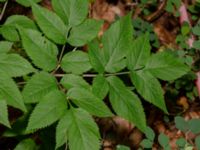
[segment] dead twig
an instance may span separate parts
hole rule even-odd
[[[2,11],[0,15],[0,21],[1,21],[4,15],[8,2],[8,0],[4,3],[4,5]]]
[[[143,18],[146,19],[144,20],[151,22],[155,20],[161,16],[164,12],[166,10],[164,10],[166,6],[167,2],[167,0],[165,0],[161,2],[158,7],[157,11],[156,11],[149,15]]]

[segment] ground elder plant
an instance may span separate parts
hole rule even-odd
[[[65,145],[71,150],[100,150],[101,137],[98,127],[92,116],[99,117],[110,117],[116,115],[123,117],[132,123],[144,133],[146,130],[146,120],[143,106],[140,100],[145,100],[161,109],[168,114],[164,99],[164,92],[159,81],[161,80],[168,81],[174,80],[184,75],[189,71],[189,67],[183,63],[183,61],[168,51],[152,53],[149,38],[149,33],[144,34],[133,40],[133,29],[132,25],[131,14],[121,18],[112,24],[101,38],[97,37],[99,30],[104,22],[87,18],[88,12],[88,0],[52,0],[53,12],[37,4],[38,0],[27,1],[17,0],[18,3],[27,7],[31,7],[34,19],[33,20],[25,16],[19,15],[10,16],[0,28],[0,32],[4,40],[0,42],[0,123],[9,128],[3,135],[9,137],[20,135],[24,135],[25,138],[17,145],[16,149],[20,149],[27,146],[34,149],[39,148],[29,135],[42,132],[44,128],[51,128],[51,132],[55,130],[55,141],[54,148],[57,149]],[[24,115],[14,122],[10,123],[8,117],[8,106],[11,106],[22,111]],[[16,43],[22,44],[20,52],[11,50]],[[81,50],[84,45],[88,47],[87,51]],[[131,81],[128,85],[127,81]]]

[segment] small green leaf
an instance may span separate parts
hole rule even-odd
[[[167,113],[167,110],[164,99],[163,92],[162,88],[158,80],[149,73],[149,72],[141,70],[142,71],[132,72],[131,73],[131,80],[134,85],[136,88],[136,89],[145,100],[153,104],[161,109],[166,113]]]
[[[13,15],[9,17],[8,17],[4,24],[3,25],[0,30],[0,32],[5,39],[12,41],[18,41],[20,40],[17,30],[16,31],[16,26],[20,26],[26,29],[30,29],[37,30],[37,26],[36,25],[33,21],[34,20],[32,20],[27,17],[23,15]]]
[[[154,141],[155,135],[154,131],[149,127],[147,127],[145,133],[145,135],[149,140]]]
[[[121,70],[126,66],[124,58],[131,49],[132,42],[133,36],[133,28],[131,24],[131,12],[130,14],[124,17],[112,24],[110,28],[104,33],[102,40],[103,46],[103,50],[105,54],[104,56],[106,61],[105,68],[106,71],[112,73],[117,72]]]
[[[96,124],[92,118],[86,111],[79,108],[80,109],[77,109],[71,108],[66,114],[60,121],[57,127],[56,132],[56,146],[57,148],[64,144],[66,142],[65,139],[68,139],[69,141],[69,146],[70,150],[99,150],[100,148],[100,136],[98,128]]]
[[[68,29],[62,20],[53,12],[36,4],[35,3],[32,7],[33,14],[35,18],[37,23],[41,29],[48,38],[52,40],[56,43],[59,44],[65,44],[67,36],[67,33]]]
[[[71,119],[70,113],[68,110],[67,113],[62,117],[58,123],[57,127],[56,128],[56,149],[60,147],[64,144],[67,143],[68,137],[67,138],[68,134],[68,133],[70,126],[72,122],[73,121],[69,119]]]
[[[79,87],[75,87],[73,88],[72,88],[68,91],[67,96],[68,98],[72,99],[73,102],[80,107],[84,109],[93,115],[100,117],[107,117],[112,116],[112,114],[111,112],[104,102],[93,94],[92,91],[88,90],[84,88]]]
[[[146,33],[145,35],[139,37],[133,42],[131,48],[131,52],[130,50],[127,56],[127,63],[128,69],[132,71],[133,70],[137,70],[143,68],[144,68],[145,65],[147,61],[150,56],[151,48],[149,38],[149,34]]]
[[[187,143],[187,141],[183,138],[179,138],[176,142],[176,143],[180,148],[184,148]]]
[[[69,89],[75,87],[81,87],[86,89],[90,89],[90,85],[80,76],[72,74],[66,74],[61,80],[61,84],[67,89]]]
[[[16,0],[16,2],[26,7],[30,7],[33,2],[34,2],[37,3],[42,1],[43,0]],[[29,1],[33,1],[31,2]]]
[[[130,148],[126,146],[122,145],[118,145],[117,148],[117,150],[130,150]]]
[[[80,51],[76,50],[78,51],[73,51],[66,54],[64,56],[61,63],[61,67],[65,72],[77,74],[81,74],[90,70],[91,68],[90,62],[89,61],[88,54],[82,51]]]
[[[100,30],[101,24],[102,26],[102,21],[98,21],[93,19],[88,19],[86,20],[81,24],[72,28],[70,32],[69,38],[67,40],[70,45],[75,46],[82,46],[89,42],[96,37],[98,33]]]
[[[186,36],[186,35],[190,33],[190,27],[188,23],[184,23],[181,28],[181,31],[182,35]]]
[[[188,72],[189,71],[189,67],[184,64],[181,60],[181,59],[175,57],[175,56],[168,52],[159,52],[151,56],[147,63],[146,67],[146,71],[147,70],[153,74],[154,76],[163,80],[174,80],[182,76]]]
[[[168,146],[164,147],[164,150],[171,150],[171,149],[170,145],[166,145]]]
[[[56,13],[62,20],[66,25],[70,24],[67,22],[70,20],[68,20],[70,8],[69,1],[71,0],[52,0],[51,2],[53,9]]]
[[[78,25],[82,22],[84,21],[87,16],[88,12],[88,0],[53,0],[52,2],[53,8],[58,15],[60,16],[63,21],[71,27]]]
[[[144,139],[143,141],[142,139],[141,145],[145,148],[152,148],[153,142],[152,141],[148,139]]]
[[[196,25],[196,26],[192,28],[193,35],[194,34],[198,36],[200,36],[200,25]]]
[[[46,71],[50,71],[54,69],[56,67],[57,63],[57,58],[58,50],[56,45],[47,39],[39,32],[34,30],[28,29],[24,29],[20,27],[18,27],[22,39],[22,43],[25,50],[28,55],[36,66]]]
[[[9,121],[8,115],[7,104],[5,100],[1,100],[0,98],[0,123],[4,125],[9,128],[11,128]]]
[[[13,80],[7,76],[6,76],[2,74],[1,73],[0,80],[0,95],[2,99],[6,100],[7,104],[14,107],[19,109],[25,112],[26,112],[26,108],[24,104],[22,96],[17,86]]]
[[[175,118],[175,122],[176,128],[184,132],[185,132],[189,129],[189,125],[187,121],[185,121],[183,117],[178,116],[176,117]]]
[[[200,133],[200,119],[192,119],[188,122],[190,131],[194,133],[195,134],[196,134]]]
[[[167,136],[163,133],[161,133],[158,137],[159,144],[164,148],[168,146],[169,142],[169,137]]]
[[[195,144],[198,150],[199,148],[200,150],[200,136],[197,136],[195,139]]]
[[[50,92],[45,96],[43,97],[39,104],[37,104],[31,115],[29,119],[29,122],[27,127],[27,131],[43,128],[48,126],[60,119],[64,114],[67,110],[67,103],[65,95],[61,92],[57,90],[55,90]]]
[[[186,146],[184,150],[193,150],[195,148],[192,146]]]
[[[37,148],[36,144],[35,143],[32,139],[28,138],[28,139],[23,140],[18,144],[17,145],[14,150],[36,150]]]
[[[28,61],[19,55],[17,54],[1,54],[0,57],[0,74],[4,74],[9,76],[12,77],[17,77],[25,75],[35,71],[35,70]]]
[[[128,90],[124,84],[119,78],[115,76],[112,76],[107,78],[108,81],[110,86],[109,91],[109,97],[112,107],[117,114],[118,115],[126,119],[136,125],[141,131],[145,132],[146,128],[146,120],[144,112],[143,107],[139,99],[132,91]]]
[[[30,80],[27,83],[24,88],[22,92],[22,94],[24,98],[24,102],[27,103],[33,103],[40,102],[43,97],[44,96],[51,91],[58,89],[57,84],[56,78],[53,76],[45,72],[41,72],[32,76]]]
[[[102,73],[103,73],[105,69],[104,67],[106,64],[106,59],[104,57],[104,52],[101,48],[100,50],[100,46],[98,45],[100,45],[96,39],[95,41],[93,41],[88,44],[89,50],[89,56],[90,62],[92,66],[97,72]]]
[[[101,75],[96,76],[93,80],[92,86],[92,90],[93,94],[94,94],[101,99],[104,99],[106,95],[107,95],[109,90],[109,86],[107,80]]]
[[[13,44],[12,42],[4,41],[0,41],[0,53],[4,53],[8,52],[11,48]]]
[[[193,47],[196,49],[200,50],[200,40],[195,41],[193,43]]]
[[[165,10],[168,12],[173,12],[174,9],[173,2],[172,0],[168,0],[167,3]]]

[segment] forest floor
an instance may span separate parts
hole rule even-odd
[[[192,0],[183,0],[178,9],[173,3],[171,8],[167,0],[160,0],[154,1],[140,5],[142,3],[135,0],[96,0],[91,3],[89,17],[96,19],[102,19],[105,21],[99,34],[100,37],[117,18],[125,15],[132,11],[133,24],[136,19],[141,18],[144,22],[139,30],[148,31],[148,26],[153,28],[149,30],[155,34],[159,44],[153,47],[154,52],[161,51],[166,48],[169,49],[180,49],[181,52],[188,51],[197,37],[192,33],[184,33],[184,29],[189,30],[195,26],[199,22],[200,6],[197,10],[193,10],[196,5],[196,1]],[[166,94],[166,101],[169,111],[169,115],[165,115],[162,111],[153,106],[148,103],[144,103],[148,125],[153,129],[156,134],[156,138],[161,133],[165,134],[169,137],[170,141],[169,143],[173,150],[177,150],[176,140],[182,137],[186,139],[192,145],[194,145],[194,140],[197,135],[190,133],[185,133],[178,129],[176,127],[174,120],[175,116],[182,116],[185,120],[196,119],[200,119],[200,103],[198,95],[198,89],[200,88],[200,84],[196,77],[191,79],[186,77],[172,83],[167,83],[163,82],[162,84]],[[141,142],[144,138],[144,136],[134,125],[119,117],[112,117],[114,118],[105,119],[95,118],[99,126],[104,139],[103,144],[103,150],[112,150],[116,149],[116,145],[121,144],[126,145],[134,149],[138,148]],[[1,21],[2,24],[8,16],[15,14],[22,14],[31,17],[31,9],[20,6],[13,0],[8,3],[7,8]],[[199,53],[188,58],[188,60],[192,59],[193,73],[198,75],[198,68],[200,71],[200,59]],[[11,120],[21,115],[17,110],[10,109],[9,114]],[[52,9],[49,0],[43,0],[41,4],[48,9]],[[8,142],[12,142],[13,139],[0,138],[0,145]],[[185,41],[181,40],[178,42],[177,37],[181,34],[185,35]],[[159,145],[156,139],[152,149],[157,150]],[[0,132],[4,132],[5,128],[0,126]],[[192,86],[188,91],[186,86]],[[178,84],[183,87],[176,88]],[[182,27],[186,24],[186,29]],[[134,32],[138,32],[136,28]],[[15,141],[13,141],[13,145],[15,145]],[[197,94],[194,94],[195,89]]]

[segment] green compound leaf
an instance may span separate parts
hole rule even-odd
[[[147,101],[153,104],[161,109],[166,113],[167,113],[167,109],[165,103],[163,94],[164,94],[161,86],[158,80],[147,71],[146,71],[140,70],[142,71],[132,72],[131,73],[131,80],[139,94]]]
[[[56,131],[56,146],[57,148],[66,143],[67,138],[69,142],[69,144],[68,142],[70,150],[88,150],[90,149],[95,150],[99,150],[100,148],[100,136],[98,128],[96,124],[90,114],[84,110],[79,108],[80,109],[73,109],[72,107],[60,121],[58,124]]]
[[[9,106],[14,106],[12,107],[17,108],[25,112],[26,112],[26,108],[24,104],[22,96],[17,86],[13,80],[7,76],[6,76],[2,74],[0,76],[0,95],[1,99],[7,100],[6,101]]]
[[[100,98],[100,99],[104,99],[108,93],[109,89],[109,86],[107,80],[102,76],[104,75],[100,75],[96,76],[93,80],[92,86],[92,90],[93,94]]]
[[[88,54],[82,51],[80,51],[76,50],[78,51],[73,51],[66,54],[64,56],[61,63],[61,67],[65,72],[70,73],[77,74],[81,74],[88,71],[92,68],[89,61]]]
[[[149,34],[146,33],[145,35],[141,36],[138,38],[133,42],[131,51],[128,53],[127,58],[127,63],[128,69],[132,71],[133,70],[137,70],[143,68],[144,68],[145,65],[147,61],[150,56],[150,52],[151,48],[149,40]]]
[[[73,102],[80,107],[84,109],[93,115],[100,117],[107,117],[112,116],[112,114],[111,112],[104,102],[93,94],[92,91],[88,90],[84,88],[79,87],[75,87],[73,88],[72,88],[68,91],[67,96],[70,100],[71,98]]]
[[[168,52],[159,52],[151,56],[147,63],[145,71],[146,70],[147,70],[153,74],[154,76],[163,80],[174,80],[182,76],[188,72],[189,71],[189,67],[184,64],[180,59],[175,57],[175,56]]]
[[[112,76],[107,78],[108,81],[110,86],[109,93],[109,98],[112,106],[114,110],[117,114],[118,115],[126,119],[136,125],[141,131],[145,132],[146,128],[146,120],[144,112],[143,107],[139,99],[132,91],[128,90],[124,84],[118,77]]]
[[[9,128],[11,128],[9,121],[8,115],[7,104],[5,100],[0,99],[0,124],[2,124]]]
[[[100,48],[99,44],[100,45],[96,39],[95,41],[93,41],[88,44],[89,50],[89,56],[90,62],[93,68],[99,73],[103,73],[105,69],[104,67],[106,64],[106,59],[104,57],[105,53],[104,55],[104,50],[100,49]]]
[[[35,70],[28,61],[19,55],[17,54],[1,54],[0,57],[0,74],[4,74],[9,76],[10,77],[17,77],[25,75],[35,71]]]
[[[121,18],[120,20],[111,25],[111,26],[104,34],[102,39],[103,45],[103,50],[105,54],[106,65],[104,66],[106,71],[112,73],[117,72],[121,70],[126,66],[124,58],[131,49],[133,30],[131,23],[131,16],[130,14],[126,16]]]
[[[36,4],[34,4],[33,6],[32,4],[32,9],[34,17],[35,17],[36,21],[40,28],[44,33],[47,37],[53,41],[58,44],[62,44],[66,43],[66,40],[68,29],[64,23],[60,18],[59,16],[58,16],[53,12]]]
[[[102,26],[102,21],[98,21],[93,19],[88,19],[86,20],[81,24],[72,28],[70,32],[69,38],[67,40],[70,45],[75,46],[82,46],[89,42],[96,37],[98,33],[100,30],[101,24]]]
[[[28,55],[36,66],[46,71],[51,71],[56,67],[57,63],[57,58],[58,50],[56,45],[47,39],[39,32],[34,30],[28,29],[24,29],[20,27],[18,27],[22,39],[22,43],[25,50]]]
[[[8,52],[12,47],[13,43],[12,42],[4,41],[0,41],[0,54]]]
[[[52,2],[53,8],[55,11],[60,17],[63,21],[71,27],[78,25],[84,21],[87,16],[88,12],[88,8],[89,4],[88,5],[88,0],[53,0]]]
[[[23,101],[22,96],[17,86],[13,80],[7,76],[2,74],[1,73],[0,80],[0,95],[2,99],[6,100],[7,104],[14,107],[19,109],[25,112],[26,110],[26,108]]]
[[[47,95],[43,97],[41,101],[37,104],[30,117],[29,120],[27,128],[27,131],[29,131],[46,127],[52,124],[61,118],[67,110],[67,104],[65,94],[64,95],[61,91],[56,90],[49,92]]]
[[[31,78],[27,83],[24,88],[22,92],[22,94],[24,98],[24,102],[27,103],[33,103],[40,102],[44,96],[50,92],[51,91],[58,89],[57,84],[56,78],[53,76],[45,72],[41,72],[32,76]]]
[[[69,1],[71,0],[52,0],[51,2],[53,9],[56,13],[62,20],[66,25],[70,24],[67,22],[70,20],[68,20],[70,8]]]
[[[8,40],[13,41],[18,41],[20,40],[19,35],[16,29],[16,26],[20,26],[26,29],[30,29],[37,30],[37,28],[36,24],[33,22],[34,21],[25,16],[21,15],[13,15],[9,17],[8,17],[6,21],[0,29],[0,35],[1,33],[3,37]]]
[[[34,141],[35,140],[33,140],[29,138],[24,140],[23,140],[19,143],[17,145],[14,150],[37,150],[37,146]]]
[[[68,139],[68,133],[70,126],[72,122],[71,117],[70,119],[71,115],[70,111],[66,111],[68,112],[62,117],[58,123],[57,127],[56,128],[56,149],[57,149],[63,145],[63,144],[67,143]]]
[[[43,1],[41,0],[16,0],[16,2],[26,7],[30,7],[33,2],[37,3]],[[30,3],[30,1],[31,1],[31,2]]]
[[[81,87],[86,89],[90,89],[91,88],[89,84],[80,76],[72,74],[66,74],[61,80],[61,84],[67,89],[69,89],[75,87]]]

